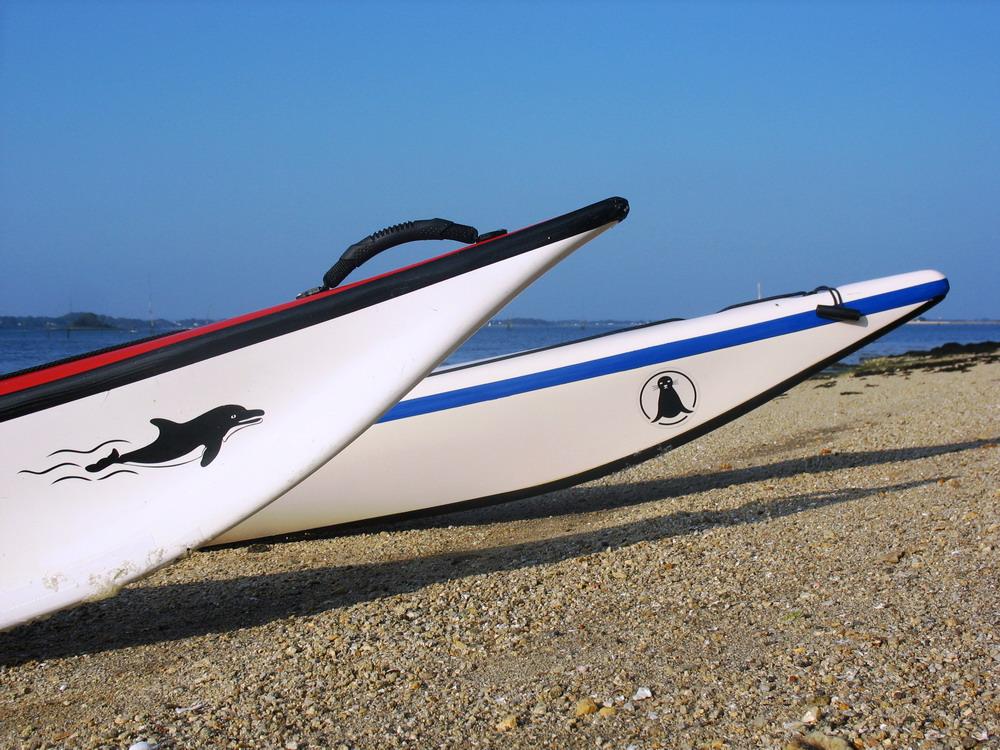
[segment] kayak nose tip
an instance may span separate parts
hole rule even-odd
[[[617,221],[621,222],[628,216],[630,209],[629,202],[624,198],[616,196],[610,199],[611,202],[617,213]]]

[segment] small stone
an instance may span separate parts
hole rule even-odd
[[[829,735],[816,731],[804,736],[800,735],[793,737],[791,741],[785,745],[784,750],[852,750],[852,746],[845,740],[839,737]]]
[[[151,750],[152,746],[146,741],[137,741],[129,746],[129,750]]]
[[[577,702],[574,711],[574,716],[579,717],[595,713],[598,711],[598,707],[595,701],[590,697],[585,697]]]
[[[615,715],[616,709],[612,707],[605,706],[598,710],[598,716],[605,718],[609,718]]]
[[[645,700],[652,698],[652,693],[650,689],[646,687],[639,687],[636,691],[632,698],[632,701],[637,702]]]
[[[519,722],[518,717],[514,714],[509,714],[496,724],[496,730],[501,732],[510,731],[518,727]]]
[[[803,715],[801,719],[802,723],[809,725],[815,724],[818,720],[820,715],[820,708],[814,705],[807,710]]]
[[[902,559],[906,551],[900,548],[891,551],[882,557],[881,561],[888,564],[898,564]]]

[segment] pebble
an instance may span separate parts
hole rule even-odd
[[[812,732],[804,736],[798,734],[785,746],[785,750],[853,750],[852,745],[842,738],[837,736],[829,735],[819,732]]]
[[[577,702],[574,709],[574,716],[579,717],[598,712],[598,705],[591,697],[585,697]]]
[[[814,724],[818,721],[820,714],[820,708],[817,706],[812,706],[805,712],[800,721],[804,724],[810,725]]]
[[[601,747],[780,748],[803,750],[987,748],[1000,736],[996,627],[997,500],[1000,361],[957,372],[910,371],[909,377],[869,376],[879,386],[847,398],[809,382],[699,440],[611,476],[534,499],[305,540],[267,543],[266,554],[248,554],[247,546],[197,552],[102,602],[90,603],[0,635],[0,747],[143,748],[224,747],[504,747]],[[134,675],[150,675],[138,691]]]
[[[884,563],[891,564],[897,564],[901,561],[905,554],[905,550],[901,549],[895,549],[886,554],[881,558]]]
[[[496,724],[496,729],[501,732],[510,731],[517,728],[519,724],[518,717],[514,714],[509,714]]]

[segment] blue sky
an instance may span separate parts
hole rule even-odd
[[[150,295],[156,315],[224,317],[279,302],[316,283],[346,245],[387,224],[439,215],[486,229],[520,227],[617,193],[633,204],[629,220],[564,262],[510,305],[504,314],[549,317],[648,319],[701,314],[754,295],[757,281],[770,294],[930,267],[949,274],[953,293],[933,314],[940,317],[1000,317],[1000,54],[1000,3],[587,3],[53,2],[3,1],[0,17],[0,314],[60,314],[72,309],[145,316]],[[388,253],[371,264],[374,273],[452,246],[426,244]]]

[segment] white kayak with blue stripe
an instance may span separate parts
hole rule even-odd
[[[738,305],[711,315],[641,326],[576,342],[439,370],[424,380],[348,448],[278,500],[213,541],[219,543],[266,537],[383,517],[428,512],[515,499],[583,481],[647,459],[724,425],[937,304],[949,292],[947,278],[935,271],[920,271]]]

